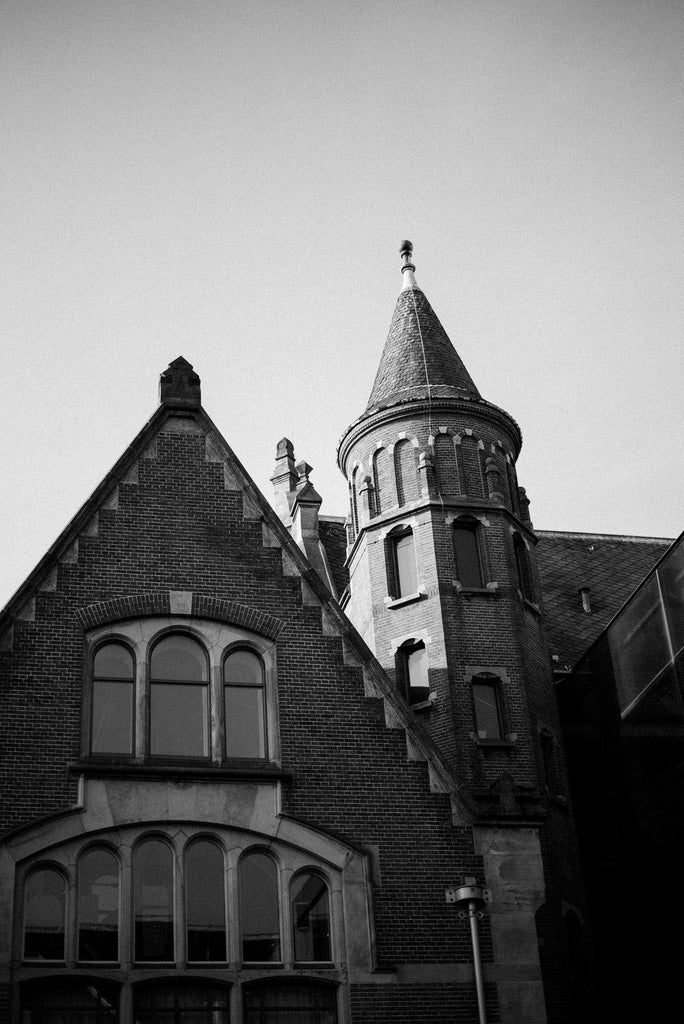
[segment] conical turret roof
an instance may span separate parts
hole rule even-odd
[[[446,396],[480,398],[479,392],[424,293],[415,284],[411,273],[410,286],[403,289],[397,301],[379,367],[367,406],[367,411],[376,406],[385,406],[426,397],[429,389],[431,397]]]

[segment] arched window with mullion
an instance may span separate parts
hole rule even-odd
[[[78,960],[85,961],[114,962],[119,960],[119,863],[112,851],[102,848],[95,848],[86,851],[80,858],[78,866]]]
[[[153,648],[150,665],[150,698],[149,751],[152,756],[208,757],[210,748],[209,688],[206,653],[198,642],[185,634],[173,634],[162,638]]]
[[[197,839],[187,848],[185,856],[185,880],[187,959],[190,963],[207,962],[225,962],[226,956],[225,872],[223,852],[216,843],[205,839]]]
[[[131,653],[126,646],[117,642],[108,642],[99,647],[95,653],[93,661],[93,679],[91,725],[91,753],[101,755],[130,755],[133,749],[134,679],[134,661]]]
[[[45,867],[32,872],[26,880],[24,899],[24,957],[30,960],[53,961],[63,961],[65,957],[66,917],[66,880],[60,871],[50,867]]]
[[[291,900],[294,958],[296,962],[328,962],[332,961],[330,925],[330,903],[327,883],[317,873],[306,872],[296,876],[291,885]]]
[[[281,958],[278,871],[276,864],[270,855],[256,849],[244,855],[239,863],[239,889],[242,944],[242,957],[244,962],[279,962]]]
[[[264,665],[259,656],[251,649],[239,648],[229,652],[224,662],[225,757],[230,758],[265,758],[267,754]]]
[[[137,962],[174,962],[174,918],[173,853],[169,845],[160,838],[149,838],[136,846],[134,860],[134,910],[135,918],[134,939],[135,943],[134,958]]]

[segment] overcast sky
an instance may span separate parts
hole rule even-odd
[[[0,449],[2,483],[0,604],[9,598],[154,411],[160,372],[181,353],[201,375],[204,407],[267,496],[277,440],[286,434],[314,469],[312,481],[324,497],[323,514],[346,514],[346,488],[335,462],[336,445],[346,426],[364,410],[401,283],[399,242],[412,238],[418,279],[484,397],[505,408],[521,425],[525,441],[518,469],[537,528],[675,537],[684,527],[682,305],[682,161],[684,121],[684,4],[679,0],[501,0],[239,0],[0,0],[3,409]]]

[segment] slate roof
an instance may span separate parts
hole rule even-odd
[[[423,292],[417,288],[405,288],[399,295],[378,370],[368,403],[366,412],[377,406],[386,406],[426,397],[428,382],[433,397],[444,396],[480,398],[480,394]]]
[[[542,589],[547,633],[551,655],[557,655],[557,667],[572,667],[596,639],[672,542],[668,539],[611,535],[536,531],[539,541],[536,552]],[[590,615],[583,610],[579,589],[589,587]]]
[[[325,550],[330,570],[339,599],[348,585],[349,581],[349,574],[345,565],[347,540],[344,519],[340,517],[329,517],[319,516],[319,536]]]

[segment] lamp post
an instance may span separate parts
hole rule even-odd
[[[472,950],[479,1019],[479,1024],[487,1024],[479,938],[478,921],[484,917],[483,906],[491,902],[491,894],[490,890],[477,886],[475,878],[465,876],[462,880],[462,885],[445,890],[446,903],[454,903],[463,907],[459,912],[459,919],[469,918]]]

